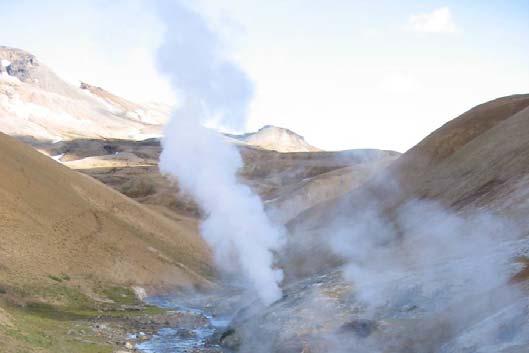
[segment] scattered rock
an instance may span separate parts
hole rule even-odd
[[[187,339],[194,338],[197,336],[195,332],[191,330],[187,329],[180,328],[179,330],[178,328],[176,334],[180,337],[184,339]]]

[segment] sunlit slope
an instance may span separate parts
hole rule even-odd
[[[498,205],[499,198],[494,196],[492,192],[498,193],[502,188],[505,193],[501,196],[507,196],[509,192],[522,191],[525,178],[529,176],[529,108],[529,95],[517,95],[501,98],[479,105],[442,126],[401,156],[372,182],[355,191],[316,207],[299,216],[295,223],[302,223],[304,219],[318,219],[323,222],[327,213],[336,212],[334,205],[345,202],[352,204],[359,193],[370,192],[373,197],[382,197],[386,202],[397,203],[410,197],[431,198],[442,201],[449,206],[459,207],[480,201],[482,205]],[[518,198],[512,197],[510,203],[517,202]],[[346,210],[346,206],[339,209]]]
[[[460,211],[486,209],[514,219],[529,227],[525,216],[529,210],[529,138],[529,95],[515,95],[494,100],[475,107],[436,130],[386,168],[378,171],[365,183],[343,195],[326,201],[306,210],[289,222],[293,243],[303,245],[289,248],[288,258],[303,275],[339,264],[339,260],[321,242],[329,236],[329,230],[335,222],[354,222],[355,214],[364,208],[374,204],[387,213],[391,220],[393,210],[408,200],[414,199],[438,201],[448,208]],[[303,263],[306,258],[322,260],[310,269]]]
[[[0,279],[9,282],[18,282],[46,280],[48,276],[66,274],[70,277],[153,288],[170,287],[205,283],[203,277],[210,274],[209,253],[198,234],[195,220],[183,217],[171,221],[85,175],[72,171],[11,137],[0,134],[0,193],[2,201],[0,205]]]
[[[448,206],[458,208],[474,206],[504,209],[507,205],[523,207],[520,196],[528,190],[529,163],[529,95],[517,95],[501,98],[479,105],[446,124],[428,136],[416,146],[403,155],[393,169],[398,177],[404,192],[427,198],[435,198],[441,200]]]

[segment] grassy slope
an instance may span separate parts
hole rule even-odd
[[[133,319],[134,317],[160,313],[161,309],[141,305],[135,295],[130,289],[123,287],[101,287],[97,288],[99,300],[95,300],[83,293],[77,288],[60,283],[47,286],[38,287],[6,288],[0,300],[0,317],[4,317],[4,321],[0,320],[0,352],[5,353],[40,352],[52,353],[104,353],[114,351],[122,343],[113,341],[96,329],[96,322],[107,320],[118,322]],[[135,310],[125,309],[136,305]]]

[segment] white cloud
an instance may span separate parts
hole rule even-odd
[[[411,15],[408,22],[411,29],[417,32],[434,33],[453,33],[457,31],[457,28],[455,24],[453,19],[451,10],[447,7],[442,7],[431,11],[433,12]]]

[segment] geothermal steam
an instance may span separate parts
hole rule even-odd
[[[244,278],[250,281],[263,303],[269,304],[281,297],[279,283],[282,279],[282,271],[273,268],[273,251],[279,248],[282,242],[282,230],[271,223],[265,213],[260,198],[247,187],[237,182],[237,171],[242,167],[242,160],[236,147],[226,142],[225,138],[217,132],[205,128],[202,124],[212,120],[223,127],[238,129],[243,127],[247,110],[252,94],[252,85],[242,70],[225,56],[220,41],[198,14],[184,7],[177,1],[158,1],[159,9],[166,26],[165,40],[158,53],[158,62],[161,70],[169,76],[172,84],[180,93],[182,100],[180,107],[175,111],[166,127],[160,163],[160,170],[176,177],[182,189],[192,195],[204,211],[206,217],[201,226],[202,235],[212,248],[217,262],[221,268],[232,273],[241,271]]]

